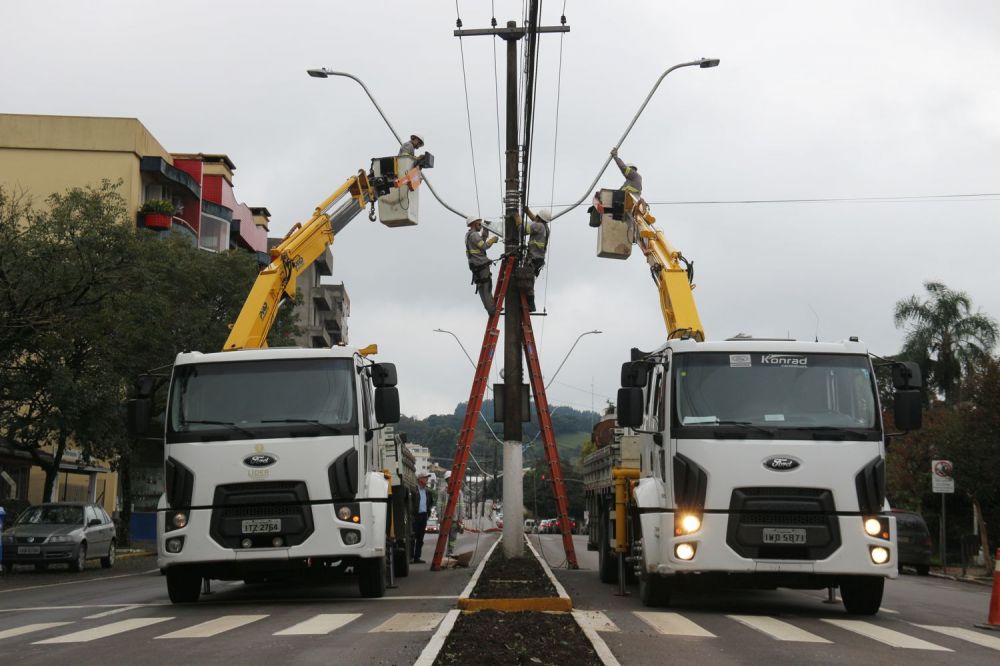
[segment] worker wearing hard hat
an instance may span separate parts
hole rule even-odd
[[[402,143],[398,155],[402,156],[406,155],[415,157],[415,151],[423,147],[424,145],[424,140],[422,135],[414,133],[410,137],[409,141]]]
[[[620,190],[631,193],[637,201],[641,196],[642,188],[642,178],[637,169],[636,164],[627,164],[618,157],[617,147],[613,147],[610,152],[620,170],[625,177],[625,181]]]
[[[464,514],[464,506],[462,500],[461,490],[459,487],[456,503],[448,536],[446,555],[449,557],[453,556],[458,534],[464,531],[462,521]],[[449,483],[452,473],[450,470],[445,472],[444,477],[445,483],[442,488],[442,495],[440,498],[440,506],[447,506],[450,498],[449,487]]]
[[[484,306],[491,317],[495,312],[495,306],[492,293],[493,289],[491,269],[491,261],[487,255],[487,249],[497,242],[497,236],[489,237],[487,230],[483,228],[482,219],[470,216],[466,218],[468,231],[465,237],[465,247],[470,270],[472,274],[472,280]]]
[[[553,217],[549,209],[543,209],[536,213],[525,207],[525,213],[531,222],[528,226],[528,241],[527,256],[528,264],[537,278],[545,263],[549,230],[549,223]],[[534,285],[533,281],[526,294],[531,312],[536,310],[534,298]]]

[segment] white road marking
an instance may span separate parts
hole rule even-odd
[[[31,624],[11,629],[0,631],[0,639],[3,639],[18,636],[64,625],[71,624],[71,622],[51,622],[49,623],[41,623]]]
[[[620,632],[619,628],[604,612],[595,610],[573,610],[572,612],[580,626],[603,632]]]
[[[45,640],[39,641],[33,644],[46,644],[69,643],[87,642],[107,637],[174,619],[173,617],[160,617],[156,618],[140,618],[125,620]]]
[[[449,635],[453,628],[456,621],[461,614],[461,610],[453,609],[448,612],[427,644],[424,648],[413,666],[432,666]]]
[[[138,608],[153,607],[173,607],[171,602],[155,602],[153,603],[116,604],[89,604],[33,607],[0,608],[0,613],[25,612],[59,610],[71,610],[132,607]],[[326,604],[349,604],[357,602],[384,602],[418,600],[456,600],[458,595],[408,595],[392,596],[388,595],[380,598],[330,597],[321,601]],[[198,606],[248,604],[259,605],[263,602],[260,598],[244,599],[222,599],[216,600],[203,598]],[[315,597],[294,598],[275,598],[269,601],[275,605],[288,605],[302,602],[313,603],[321,600]]]
[[[87,616],[83,619],[97,619],[120,613],[136,609],[142,607],[137,605],[131,605]]]
[[[398,613],[385,622],[371,630],[372,633],[379,632],[424,632],[434,630],[445,615],[444,613],[422,612]]]
[[[841,628],[864,636],[893,647],[909,649],[916,649],[953,652],[950,649],[883,627],[865,621],[857,620],[833,619],[823,619],[823,621]]]
[[[679,614],[668,612],[644,612],[634,611],[633,614],[660,633],[666,635],[708,637],[715,637],[715,635]]]
[[[806,631],[789,623],[772,617],[745,615],[728,615],[728,617],[744,625],[761,632],[779,641],[787,641],[817,643],[831,643],[831,641]]]
[[[325,635],[361,617],[361,613],[340,613],[338,614],[320,614],[283,630],[273,633],[277,636],[284,635]]]
[[[883,612],[891,614],[899,614],[899,611],[884,607],[881,607],[879,611],[879,612]]]
[[[63,582],[50,584],[30,586],[0,590],[0,594],[29,590],[47,588],[59,586],[71,585],[95,582],[100,582],[115,579],[145,575],[153,573],[158,573],[160,569],[153,569],[143,572],[110,576],[106,576],[88,579]]]
[[[914,624],[915,626],[979,645],[985,647],[1000,651],[1000,638],[960,627],[930,625]]]
[[[155,637],[159,639],[194,638],[201,638],[212,637],[225,632],[251,623],[268,617],[268,615],[227,615],[186,628]]]

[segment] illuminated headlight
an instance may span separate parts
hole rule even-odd
[[[361,539],[360,531],[354,530],[345,529],[341,531],[342,539],[346,545],[355,545],[359,543]]]
[[[693,559],[696,550],[694,544],[688,543],[680,543],[675,548],[675,554],[678,559],[686,561]]]
[[[169,553],[175,554],[181,552],[183,545],[184,541],[184,537],[175,537],[166,540],[165,545],[165,550]]]
[[[701,524],[701,520],[698,516],[691,514],[682,517],[681,522],[681,527],[685,533],[693,533],[700,529]]]
[[[249,538],[244,538],[241,542],[241,547],[246,548],[250,548],[254,545],[253,544],[252,540]]]
[[[49,543],[71,543],[74,541],[73,537],[66,535],[55,535],[49,537],[46,542]]]
[[[873,562],[880,565],[889,561],[889,552],[886,548],[879,546],[870,547],[870,555]]]
[[[180,529],[186,527],[188,520],[186,513],[179,512],[172,515],[171,522],[174,528]]]
[[[888,518],[882,517],[869,517],[864,519],[864,530],[869,536],[876,537],[888,540],[890,536],[889,529]]]

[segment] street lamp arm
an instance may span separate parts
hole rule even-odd
[[[316,78],[327,78],[331,76],[337,76],[349,78],[358,83],[363,89],[377,110],[396,140],[401,145],[403,142],[399,134],[391,123],[383,110],[374,97],[370,90],[360,78],[347,72],[341,72],[329,70],[325,68],[306,70],[309,75]],[[422,173],[422,179],[437,201],[446,209],[464,219],[467,215],[452,207],[441,198],[434,189],[426,174]]]
[[[720,62],[716,59],[701,58],[699,60],[678,64],[669,68],[661,74],[618,141],[615,146],[616,149],[620,147],[665,77],[676,69],[692,66],[698,66],[702,68],[716,67]],[[580,205],[593,191],[597,183],[611,162],[611,156],[609,155],[595,178],[579,200],[551,217],[554,220]]]
[[[592,334],[601,334],[603,331],[595,330],[591,330],[580,334],[564,357],[557,369],[545,386],[546,391],[549,388],[562,368],[572,352],[582,337]]]

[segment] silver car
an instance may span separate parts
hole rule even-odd
[[[116,533],[115,526],[103,508],[92,503],[61,502],[32,506],[20,514],[12,526],[4,531],[2,536],[4,569],[9,571],[12,564],[33,564],[37,570],[43,570],[51,563],[67,563],[71,571],[78,572],[83,570],[88,559],[100,559],[102,568],[111,568],[115,562]]]

